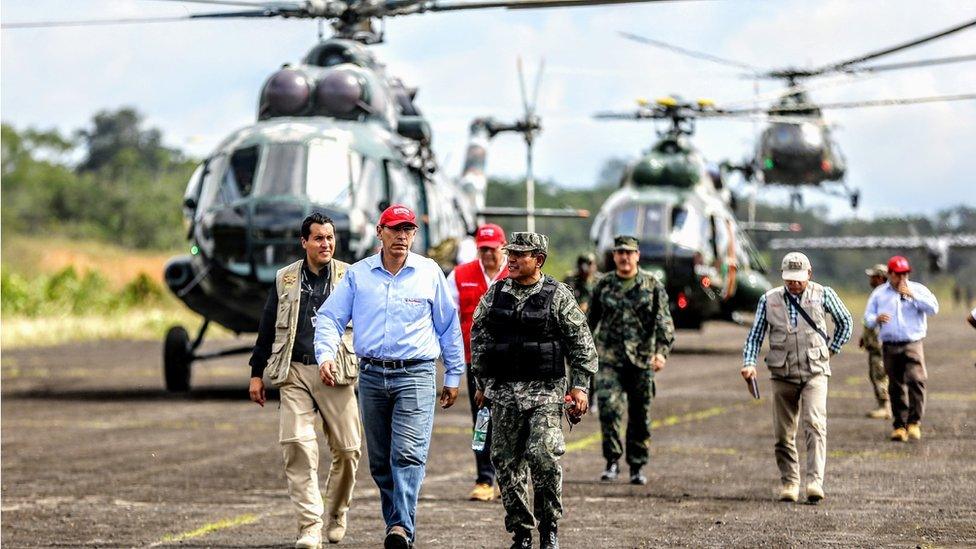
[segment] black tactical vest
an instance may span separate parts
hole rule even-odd
[[[485,317],[486,329],[493,342],[485,349],[486,375],[502,381],[551,380],[565,377],[565,360],[557,329],[553,324],[550,313],[556,290],[556,281],[548,276],[544,276],[542,290],[525,300],[521,309],[516,309],[517,300],[512,294],[501,291],[503,283],[495,284],[492,304]]]

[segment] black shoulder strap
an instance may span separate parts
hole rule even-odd
[[[829,339],[826,333],[817,326],[806,311],[802,307],[796,297],[784,288],[784,294],[787,300],[794,306],[805,321],[824,339],[825,343],[829,345]]]

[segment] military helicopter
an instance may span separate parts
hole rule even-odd
[[[792,187],[791,202],[795,205],[802,205],[801,187],[815,186],[826,192],[848,197],[852,208],[858,208],[860,193],[845,183],[846,161],[823,115],[824,110],[976,99],[975,94],[817,104],[810,98],[805,81],[835,75],[856,75],[970,61],[976,61],[976,55],[964,55],[886,64],[864,64],[871,61],[952,35],[976,26],[976,19],[949,28],[859,56],[810,69],[788,68],[768,70],[735,60],[728,59],[627,32],[620,33],[624,38],[686,56],[748,71],[742,76],[754,79],[769,79],[784,80],[788,87],[773,94],[774,104],[768,107],[754,106],[736,108],[733,104],[726,105],[725,114],[762,115],[767,124],[758,137],[753,156],[741,164],[726,164],[727,168],[738,169],[749,181]],[[757,103],[767,98],[753,98],[749,103]]]
[[[765,275],[766,266],[730,207],[731,194],[719,170],[709,168],[701,154],[690,142],[696,119],[719,114],[710,101],[690,103],[673,96],[660,99],[653,105],[643,100],[637,112],[599,112],[594,118],[606,120],[663,120],[668,126],[658,133],[659,138],[644,155],[625,169],[618,189],[607,199],[594,219],[590,235],[605,271],[613,269],[612,250],[614,234],[632,234],[640,239],[640,265],[662,279],[671,300],[670,309],[677,328],[699,329],[705,320],[737,320],[740,311],[754,311],[759,299],[771,286]]]
[[[205,320],[193,340],[183,326],[173,326],[166,334],[163,352],[164,380],[169,391],[188,391],[192,364],[197,361],[251,351],[251,344],[210,352],[198,352],[211,321],[237,333],[257,331],[262,308],[277,269],[301,257],[297,226],[311,210],[322,211],[335,220],[338,258],[353,262],[373,252],[377,246],[374,227],[383,208],[392,203],[406,204],[417,212],[420,225],[413,249],[450,265],[459,243],[474,233],[478,216],[578,216],[578,212],[527,209],[492,209],[485,207],[483,177],[487,141],[502,132],[519,131],[529,143],[541,127],[531,111],[524,120],[507,125],[487,118],[473,122],[464,173],[459,180],[445,176],[432,153],[430,127],[414,101],[417,92],[389,73],[366,46],[383,42],[384,34],[376,25],[388,17],[429,12],[493,8],[520,9],[634,3],[642,0],[511,0],[489,1],[379,0],[322,0],[255,2],[232,0],[191,0],[196,3],[246,8],[242,10],[191,14],[163,21],[238,18],[310,18],[320,22],[320,40],[299,63],[284,65],[268,78],[260,90],[256,123],[232,132],[197,168],[187,184],[183,209],[191,254],[170,259],[165,268],[164,279],[173,293]],[[153,18],[3,24],[3,29],[159,21]],[[330,21],[334,35],[322,40],[322,22]]]

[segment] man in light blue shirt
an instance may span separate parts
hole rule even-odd
[[[863,322],[869,329],[880,325],[879,336],[882,343],[882,356],[889,379],[889,397],[891,403],[894,429],[890,436],[891,440],[902,442],[921,439],[920,423],[924,413],[927,375],[922,342],[927,330],[927,316],[937,314],[939,306],[936,297],[924,285],[908,280],[911,268],[907,259],[901,256],[894,256],[888,262],[889,282],[878,287],[873,291],[867,303]]]
[[[383,212],[376,230],[382,245],[381,252],[353,264],[318,312],[314,342],[320,377],[328,385],[333,385],[336,365],[334,361],[342,332],[350,321],[355,326],[353,346],[361,365],[359,397],[372,477],[380,490],[383,515],[386,523],[385,549],[408,549],[415,538],[415,514],[418,496],[423,479],[432,430],[436,389],[435,360],[441,355],[445,366],[444,385],[439,396],[442,408],[453,406],[464,367],[463,345],[458,314],[442,271],[434,261],[410,252],[417,227],[414,213],[403,205],[393,205]]]

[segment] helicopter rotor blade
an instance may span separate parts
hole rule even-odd
[[[831,103],[819,104],[815,106],[821,109],[841,109],[882,106],[891,106],[915,104],[939,102],[948,102],[972,100],[976,100],[976,93],[908,98],[904,98],[873,100]],[[798,105],[785,108],[777,107],[777,110],[791,110],[795,109],[799,110],[803,107],[810,108],[812,105]]]
[[[243,0],[151,0],[156,2],[181,3],[189,3],[243,7],[248,7],[254,9],[283,9],[298,10],[305,7],[303,3],[299,2],[276,1],[266,2],[251,2]]]
[[[519,79],[520,95],[524,113],[527,118],[530,112],[525,83],[523,63],[521,56],[517,56],[517,71]]]
[[[811,76],[818,76],[827,73],[841,71],[851,66],[860,64],[864,62],[901,51],[943,38],[948,36],[976,26],[976,18],[947,29],[912,40],[846,60],[826,65],[809,72]]]
[[[647,109],[640,110],[626,112],[612,111],[603,111],[595,113],[592,118],[600,120],[633,120],[656,119],[664,118],[658,111]]]
[[[280,14],[271,10],[255,10],[251,11],[203,13],[177,16],[101,19],[50,21],[39,21],[8,23],[3,23],[0,27],[5,30],[40,28],[49,28],[116,25],[154,23],[178,22],[201,19],[228,18],[259,18],[274,17]]]
[[[446,1],[429,0],[420,11],[448,11],[495,8],[518,9],[526,9],[572,7],[580,7],[611,4],[635,4],[669,2],[701,1],[699,0],[480,0],[470,1],[462,0]]]
[[[668,50],[678,54],[727,66],[759,72],[761,70],[752,65],[745,63],[720,57],[707,53],[682,47],[659,40],[642,36],[628,32],[618,31],[619,35],[629,40],[643,44]]]
[[[948,64],[963,62],[976,61],[976,54],[963,55],[920,60],[869,66],[855,66],[843,70],[843,72],[853,74],[871,72],[877,72],[910,68]]]
[[[537,108],[539,95],[545,66],[545,60],[543,57],[540,61],[534,84],[532,102],[530,106],[531,110],[529,114],[534,115]]]

